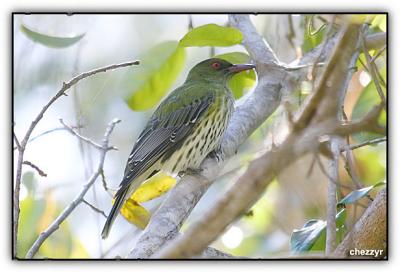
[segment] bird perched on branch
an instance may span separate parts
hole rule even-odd
[[[236,73],[255,68],[252,64],[234,64],[218,58],[211,58],[199,63],[191,69],[184,84],[173,91],[161,102],[137,140],[129,156],[122,181],[115,196],[115,201],[102,231],[102,239],[106,238],[115,219],[120,209],[125,202],[142,183],[161,170],[167,173],[174,174],[187,171],[196,171],[207,155],[219,147],[221,138],[226,129],[232,112],[234,108],[234,99],[227,85],[228,79]]]

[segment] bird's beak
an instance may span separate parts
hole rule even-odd
[[[243,71],[248,70],[255,68],[255,65],[251,64],[235,64],[237,65],[233,65],[227,69],[231,73],[238,73]]]

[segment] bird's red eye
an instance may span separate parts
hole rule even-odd
[[[213,63],[211,64],[213,65],[211,65],[214,70],[215,68],[215,70],[219,69],[221,65],[219,64],[221,63],[215,62]]]

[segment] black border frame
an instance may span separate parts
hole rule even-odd
[[[233,259],[157,259],[153,258],[149,259],[143,259],[101,258],[37,258],[27,259],[14,256],[13,249],[14,240],[13,239],[14,231],[12,226],[14,221],[13,207],[14,203],[13,199],[14,189],[14,151],[11,147],[11,195],[10,193],[11,203],[11,238],[10,242],[11,260],[24,261],[118,261],[210,261],[301,261],[389,261],[389,239],[390,235],[389,228],[390,223],[389,202],[390,196],[389,183],[389,169],[390,121],[390,101],[389,97],[390,83],[390,44],[389,40],[390,32],[390,19],[388,11],[358,11],[354,12],[340,11],[316,11],[312,12],[308,11],[284,11],[268,12],[262,11],[258,12],[208,11],[194,11],[193,12],[181,11],[172,12],[168,11],[163,12],[161,11],[68,11],[34,11],[30,12],[22,11],[15,11],[11,12],[11,80],[11,102],[10,147],[14,145],[13,135],[14,113],[14,23],[15,15],[50,14],[60,14],[71,15],[75,14],[86,15],[107,15],[111,14],[126,15],[144,14],[153,15],[167,15],[210,14],[247,14],[251,15],[286,14],[382,14],[386,15],[387,31],[387,60],[386,64],[387,78],[387,98],[386,102],[387,116],[386,133],[387,137],[386,146],[386,173],[387,205],[386,209],[387,221],[386,229],[387,233],[387,238],[386,255],[383,259],[365,258],[337,258],[333,259],[323,258],[319,259],[313,258],[267,258]]]

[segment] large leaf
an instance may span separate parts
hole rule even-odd
[[[294,253],[309,251],[322,251],[325,249],[326,227],[326,221],[313,219],[308,221],[301,229],[297,230],[293,230],[290,240],[290,250]],[[344,226],[347,214],[345,209],[341,209],[336,216],[337,237],[338,243],[343,236],[345,230]]]
[[[145,208],[139,204],[153,199],[158,197],[164,194],[173,187],[176,183],[176,179],[161,172],[160,172],[149,179],[142,184],[132,195],[125,203],[121,208],[120,212],[124,217],[127,220],[131,223],[142,229],[144,229],[147,225],[151,216],[149,212]]]
[[[301,252],[310,250],[314,244],[321,235],[323,231],[326,227],[326,222],[322,220],[309,220],[301,229],[297,230],[297,229],[293,230],[290,240],[290,248],[292,252]]]
[[[180,41],[180,46],[187,47],[217,46],[232,46],[241,43],[243,39],[243,35],[238,29],[230,27],[224,27],[214,24],[207,24],[195,28],[188,32]]]
[[[185,52],[184,48],[178,47],[178,43],[175,41],[168,41],[160,44],[149,50],[146,55],[141,58],[141,68],[138,70],[129,70],[133,72],[133,76],[128,79],[129,83],[128,88],[134,92],[129,92],[126,100],[130,108],[137,111],[146,110],[155,106],[172,86],[183,69],[185,60]],[[139,86],[135,88],[131,86]]]
[[[236,99],[240,98],[246,90],[250,89],[254,86],[256,79],[256,74],[254,70],[243,71],[235,75],[229,80],[228,84],[235,98]],[[214,56],[220,58],[230,62],[234,64],[248,63],[250,61],[250,57],[248,54],[240,52],[234,52],[230,53],[222,54]]]
[[[338,204],[349,204],[354,203],[358,200],[364,197],[373,189],[380,186],[385,185],[385,183],[383,182],[379,182],[374,185],[356,190],[351,192],[342,199]]]
[[[176,179],[161,172],[152,177],[144,183],[132,194],[131,199],[135,200],[136,202],[141,203],[151,200],[160,196],[164,194],[173,187],[176,183]]]
[[[68,47],[73,45],[82,39],[85,35],[85,33],[77,35],[65,36],[59,36],[51,35],[35,30],[34,29],[29,27],[23,23],[21,23],[20,29],[27,37],[35,42],[39,43],[48,47],[55,48],[63,48]]]
[[[150,219],[150,213],[143,207],[133,200],[132,199],[128,199],[120,210],[120,212],[126,220],[133,224],[141,229],[144,229],[147,225]]]

